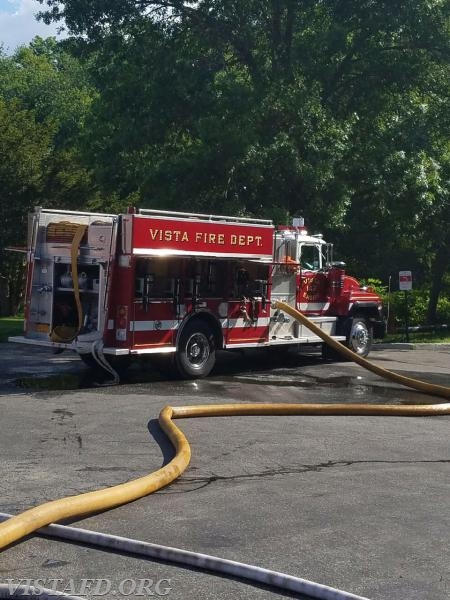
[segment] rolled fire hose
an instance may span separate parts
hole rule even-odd
[[[206,405],[177,407],[165,406],[159,416],[159,424],[172,443],[176,452],[174,457],[167,465],[148,475],[116,486],[48,502],[13,517],[0,525],[0,549],[49,524],[66,518],[78,516],[115,507],[147,495],[169,484],[181,475],[188,466],[191,454],[189,443],[181,430],[173,423],[173,419],[196,417],[270,415],[331,415],[413,416],[450,415],[450,403],[426,405],[376,405],[354,404],[266,404],[262,405],[242,404]],[[373,365],[368,361],[349,351],[348,356],[363,366],[384,377],[429,394],[450,398],[450,388],[420,381],[402,376]],[[300,313],[285,303],[277,302],[276,306],[292,315],[335,349],[347,355],[347,349],[333,340],[319,328]]]
[[[83,325],[83,314],[80,296],[78,274],[78,254],[81,241],[87,229],[87,225],[77,225],[71,245],[71,268],[75,301],[77,309],[77,316],[78,324],[76,328],[61,326],[56,326],[50,334],[51,340],[55,342],[66,343],[70,342],[77,336]]]

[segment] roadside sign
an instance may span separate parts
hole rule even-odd
[[[399,290],[402,290],[407,291],[412,290],[412,272],[410,271],[400,271],[399,274]]]

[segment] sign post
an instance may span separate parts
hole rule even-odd
[[[412,290],[412,271],[399,271],[399,290],[403,290],[405,295],[405,322],[406,342],[409,343],[409,324],[408,301],[408,291]]]

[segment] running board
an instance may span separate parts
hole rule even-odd
[[[306,344],[311,344],[324,343],[322,339],[317,336],[311,335],[306,337],[292,337],[288,336],[282,337],[278,337],[275,339],[270,340],[269,346],[281,345],[285,345]],[[336,341],[342,342],[346,340],[346,336],[330,336]]]

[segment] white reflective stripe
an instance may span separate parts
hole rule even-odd
[[[162,249],[155,249],[150,248],[146,249],[138,248],[134,248],[132,252],[135,255],[158,256],[164,257],[177,256],[204,256],[220,258],[226,257],[240,259],[245,258],[266,261],[272,261],[272,255],[231,252],[201,252],[192,250]]]
[[[177,351],[176,347],[170,346],[163,346],[155,348],[146,348],[134,349],[129,352],[133,355],[150,354],[164,354],[173,353]]]
[[[113,319],[109,319],[107,323],[107,329],[109,330],[113,330],[114,328],[114,321]]]
[[[323,311],[328,310],[330,306],[330,302],[326,302],[320,303],[298,303],[297,308],[298,306],[298,310],[303,311]]]
[[[130,321],[130,331],[168,331],[178,329],[180,324],[178,320],[153,320],[151,321]]]
[[[170,320],[153,320],[151,321],[130,321],[129,326],[131,331],[168,331],[178,329],[180,325],[180,321]],[[258,319],[255,322],[247,321],[242,318],[234,319],[222,319],[219,321],[222,329],[233,328],[238,327],[236,328],[261,327],[268,326],[270,321],[269,317],[263,317]]]

